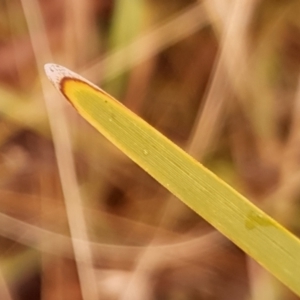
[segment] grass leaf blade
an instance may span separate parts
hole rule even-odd
[[[109,95],[85,79],[61,66],[49,64],[45,68],[49,78],[80,114],[84,118],[122,151],[171,192],[257,261],[292,290],[300,296],[300,240],[293,235],[273,219],[225,183],[152,127]]]

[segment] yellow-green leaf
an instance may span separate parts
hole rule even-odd
[[[61,66],[50,64],[45,66],[48,77],[79,113],[83,117],[116,146],[172,193],[211,224],[218,230],[263,266],[300,296],[300,240],[293,235],[273,219],[220,179],[164,136],[109,95],[102,90],[85,79]]]

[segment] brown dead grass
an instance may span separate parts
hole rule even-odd
[[[18,0],[1,0],[0,5],[0,180],[0,214],[1,254],[0,299],[92,299],[83,291],[89,289],[92,280],[96,281],[97,289],[95,299],[265,299],[269,293],[278,299],[297,299],[293,295],[252,262],[238,249],[162,188],[76,115],[70,106],[63,104],[64,117],[70,128],[67,138],[71,140],[74,163],[68,164],[62,159],[64,139],[56,139],[52,129],[59,119],[55,111],[46,116],[44,95],[52,103],[60,102],[59,96],[46,83],[40,67],[51,56],[54,61],[81,73],[119,98],[123,103],[177,143],[249,198],[260,205],[296,234],[300,234],[298,169],[299,163],[299,112],[300,24],[299,20],[300,6],[298,1],[203,1],[145,1],[142,5],[135,0],[126,10],[123,1],[32,1],[41,11],[40,20],[45,28],[33,24]],[[82,204],[70,200],[67,210],[77,210],[83,215],[86,228],[84,241],[77,240],[66,212],[64,184],[61,174],[78,178],[66,188],[79,188]],[[87,265],[89,258],[73,254],[77,244],[92,254],[92,265]],[[143,16],[132,30],[125,26],[130,15]],[[45,42],[50,44],[45,55]],[[39,11],[29,11],[34,17]],[[93,279],[84,274],[93,274]]]

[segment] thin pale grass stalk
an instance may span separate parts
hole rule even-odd
[[[21,244],[25,245],[42,252],[67,258],[72,258],[72,239],[65,235],[53,232],[17,219],[0,212],[0,232],[1,236],[11,239]],[[212,232],[193,239],[183,240],[176,242],[165,244],[153,244],[147,248],[152,250],[151,257],[156,257],[157,261],[161,257],[161,264],[168,263],[173,264],[180,259],[187,259],[193,255],[198,256],[201,251],[205,252],[209,250],[211,246],[221,243],[223,239],[217,232]],[[108,261],[116,267],[122,265],[131,265],[136,261],[136,257],[140,256],[145,250],[145,246],[135,246],[113,245],[98,243],[87,240],[78,239],[74,238],[77,244],[84,247],[87,244],[96,255],[96,259],[100,259],[100,265],[104,256],[106,264]],[[83,256],[80,262],[84,264],[90,264]],[[53,244],[58,246],[53,250]]]
[[[262,97],[269,97],[269,95],[264,94],[255,86],[250,67],[252,57],[248,50],[248,34],[249,22],[260,0],[247,0],[239,1],[235,0],[230,4],[225,4],[232,7],[225,10],[232,12],[232,16],[237,18],[239,26],[232,26],[227,32],[229,44],[227,46],[224,55],[227,72],[234,91],[241,106],[251,122],[251,125],[256,133],[258,142],[258,148],[261,159],[273,165],[278,163],[278,159],[280,156],[280,150],[276,138],[275,128],[272,123],[275,121],[272,118],[269,120],[267,133],[258,126],[253,114],[253,105],[260,105],[267,100],[263,101]],[[215,0],[205,2],[205,6],[210,15],[212,15],[213,20],[218,20],[212,24],[219,26],[215,29],[220,32],[226,28],[226,24],[230,21],[231,17],[224,15],[224,1]],[[252,107],[247,101],[250,95],[251,100],[259,99],[262,101],[254,101]]]
[[[234,71],[228,72],[227,62],[225,61],[232,60],[232,53],[229,59],[229,54],[233,49],[242,48],[235,43],[233,46],[232,43],[236,34],[236,29],[241,27],[241,8],[229,8],[230,4],[226,3],[227,9],[227,15],[224,11],[224,3],[219,3],[222,7],[217,6],[215,1],[206,1],[204,4],[205,9],[218,17],[214,17],[215,19],[219,19],[220,33],[220,45],[221,49],[216,61],[213,74],[204,104],[203,108],[200,109],[188,144],[187,151],[199,160],[202,158],[213,141],[213,139],[217,137],[221,128],[220,123],[225,113],[224,108],[225,102],[230,95],[231,83],[231,77],[229,80],[228,75],[234,73]],[[238,39],[239,43],[245,43],[245,37]],[[231,6],[238,6],[237,2],[241,3],[243,1],[237,1]],[[244,36],[245,32],[241,32],[238,37]],[[243,60],[244,56],[240,56],[239,62]],[[242,51],[233,51],[237,53]],[[245,21],[243,16],[243,22]]]
[[[188,141],[187,152],[199,160],[203,158],[214,141],[219,136],[222,126],[222,122],[226,113],[225,109],[226,105],[226,102],[230,96],[230,85],[224,64],[222,52],[221,52],[216,60],[215,67],[211,81],[203,107],[198,110],[198,115],[195,122]]]
[[[99,282],[100,288],[104,293],[108,295],[109,299],[115,299],[120,294],[122,294],[124,288],[127,284],[127,282],[131,275],[129,271],[119,270],[102,270],[99,276]],[[145,300],[149,299],[153,299],[151,292],[151,283],[149,284],[148,278],[140,278],[138,285],[136,288],[134,298],[137,299],[141,299]]]
[[[0,212],[0,235],[39,251],[68,258],[72,258],[71,240],[68,236],[53,232],[48,230],[17,219]],[[161,254],[167,258],[162,259],[162,264],[168,260],[173,261],[173,256],[175,261],[180,257],[188,258],[189,256],[198,254],[199,247],[204,248],[204,237],[196,238],[187,240],[183,237],[171,235],[167,232],[160,232],[162,230],[152,228],[150,233],[146,227],[145,234],[153,234],[154,230],[158,231],[161,235],[162,244],[155,244],[152,248],[153,255],[159,257]],[[144,250],[143,246],[134,247],[102,244],[85,240],[78,240],[77,243],[82,244],[88,243],[96,257],[101,260],[102,255],[108,258],[106,260],[111,260],[117,256],[120,262],[124,262],[135,261],[136,257],[141,254]],[[17,197],[23,200],[18,193],[9,191],[1,194],[3,198]],[[130,222],[134,227],[143,225],[126,219],[126,222]],[[6,209],[14,209],[9,206],[1,205]],[[213,235],[205,234],[205,240],[209,236],[211,239]],[[216,244],[218,237],[215,237],[213,244]],[[33,196],[29,195],[28,203]],[[53,244],[57,245],[54,250]],[[126,225],[125,221],[123,220],[124,225]],[[169,244],[165,244],[167,240]],[[52,200],[49,198],[49,202]]]
[[[247,72],[248,66],[247,35],[247,30],[253,10],[255,6],[255,2],[260,1],[242,0],[243,1],[236,0],[224,3],[224,1],[217,0],[207,1],[203,4],[209,16],[216,21],[212,23],[219,36],[221,50],[220,57],[226,73],[226,78],[229,77],[228,80],[235,93],[240,96],[246,89],[246,86],[250,84],[244,79]],[[212,83],[217,79],[213,78]]]
[[[147,271],[145,272],[139,272],[138,276],[134,276],[135,280],[133,281],[132,282],[132,277],[133,275],[128,274],[128,281],[127,285],[125,284],[124,283],[124,287],[120,293],[120,297],[118,297],[118,299],[127,300],[137,300],[142,299],[149,300],[153,299],[152,291],[151,286],[151,274],[148,274]]]
[[[255,261],[252,259],[247,259],[247,267],[249,279],[250,289],[251,300],[256,300],[275,299],[279,299],[273,287],[274,287],[273,284],[276,279],[270,275],[270,274],[263,270],[259,264]]]
[[[204,8],[210,13],[212,20],[219,20],[212,23],[221,26],[215,30],[220,31],[220,43],[222,51],[222,55],[230,78],[235,88],[242,92],[244,91],[245,85],[249,84],[244,77],[240,78],[240,75],[245,75],[247,71],[248,67],[247,33],[248,26],[252,16],[255,5],[258,0],[253,1],[249,0],[237,0],[227,3],[227,14],[221,13],[224,4],[219,1],[208,1],[204,2]],[[220,9],[219,5],[223,5]]]
[[[230,16],[232,12],[234,1],[211,0],[204,3],[204,7],[208,13],[211,19],[215,20],[213,26],[218,35],[221,36],[225,28],[228,28],[228,24],[230,21]],[[202,2],[203,1],[198,0],[198,2]]]
[[[52,204],[56,202],[54,197],[48,197],[10,191],[1,189],[0,192],[0,205],[2,212],[21,212],[21,216],[26,215],[26,222],[30,224],[35,224],[37,218],[44,218],[49,221],[44,223],[41,227],[46,229],[49,224],[53,232],[59,232],[64,223],[65,213],[65,207],[63,203],[56,203],[55,208]],[[113,224],[116,231],[124,231],[132,232],[133,235],[141,236],[146,240],[153,235],[153,232],[157,229],[154,226],[103,211],[84,207],[83,210],[85,215],[90,215],[91,220],[100,219],[105,223],[105,229],[108,224]],[[161,228],[159,233],[162,240],[169,241],[180,240],[184,237],[180,234],[170,231]],[[62,223],[58,222],[56,226],[53,227],[53,221],[57,219],[62,220]],[[40,210],[40,204],[41,196],[43,199],[43,211]],[[44,183],[41,184],[43,190],[50,187],[43,187]],[[14,217],[18,218],[18,214]],[[32,222],[28,220],[32,218]],[[0,228],[0,236],[2,232]],[[13,223],[11,228],[14,228]],[[100,227],[98,232],[101,232]]]
[[[67,65],[78,67],[87,60],[88,52],[92,42],[91,35],[92,37],[93,28],[95,24],[92,21],[92,1],[80,0],[75,1],[71,0],[65,0],[65,16],[66,22],[64,28],[64,51],[65,55],[64,60]]]
[[[98,299],[97,283],[93,265],[93,261],[91,251],[88,244],[78,244],[76,238],[88,239],[86,224],[82,209],[80,208],[83,204],[81,199],[76,176],[74,161],[69,133],[66,119],[63,112],[62,102],[58,101],[48,93],[48,87],[45,80],[41,80],[42,88],[44,94],[46,106],[48,112],[58,166],[66,208],[74,252],[83,299],[88,300]],[[44,78],[43,66],[45,62],[50,61],[52,56],[46,34],[38,1],[34,0],[27,1],[23,0],[21,1],[27,23],[32,44],[39,72],[40,78]],[[38,27],[42,33],[37,40],[34,32]],[[80,261],[86,261],[86,264],[81,264]],[[43,53],[41,56],[41,48]]]

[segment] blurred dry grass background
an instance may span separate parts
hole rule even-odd
[[[295,234],[300,234],[300,171],[300,89],[299,80],[300,58],[300,2],[296,0],[211,0],[203,1],[181,0],[51,0],[0,0],[0,245],[0,300],[55,299],[151,299],[176,300],[193,299],[216,300],[239,299],[298,299],[254,262],[166,191],[110,144],[74,112],[71,106],[60,98],[45,78],[42,68],[45,62],[59,63],[83,75],[102,87],[190,153],[226,181],[281,222]]]

